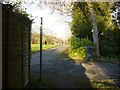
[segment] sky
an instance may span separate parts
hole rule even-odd
[[[70,22],[72,20],[70,16],[69,17],[64,15],[61,15],[60,12],[56,11],[56,10],[52,13],[51,14],[52,10],[48,7],[45,7],[41,8],[34,4],[28,5],[30,4],[25,4],[25,3],[21,5],[25,8],[26,8],[27,13],[32,14],[33,17],[35,18],[32,25],[32,31],[39,32],[40,28],[40,21],[41,23],[40,18],[41,16],[43,19],[43,32],[48,35],[49,35],[53,34],[52,35],[64,40],[65,40],[72,35],[71,34],[71,33],[69,24],[64,21],[68,21]]]

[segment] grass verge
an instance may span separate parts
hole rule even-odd
[[[70,47],[67,52],[68,52],[68,57],[72,59],[72,60],[76,62],[76,61],[83,62],[85,61],[85,57],[79,57],[79,55],[77,55],[71,54],[70,49]]]
[[[116,86],[116,85],[115,81],[112,79],[107,79],[109,80],[104,80],[97,82],[92,82],[91,84],[93,88],[98,88],[98,90],[102,90],[100,89],[104,88],[108,90],[109,89],[110,90],[119,88]]]
[[[31,53],[39,52],[40,48],[40,44],[31,44]],[[55,47],[57,45],[46,44],[48,45],[43,45],[42,48],[42,50],[47,50],[47,49]]]

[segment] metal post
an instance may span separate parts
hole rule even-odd
[[[42,18],[41,16],[41,20],[40,31],[40,81],[42,81]]]

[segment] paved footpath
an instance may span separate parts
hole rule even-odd
[[[44,60],[42,64],[42,78],[44,78],[48,80],[52,83],[53,87],[58,88],[89,88],[91,87],[90,82],[93,81],[105,80],[110,79],[114,77],[114,79],[117,79],[119,75],[118,72],[118,68],[117,64],[107,63],[90,62],[78,63],[75,62],[69,58],[57,59],[56,58],[61,55],[61,53],[65,50],[66,46],[59,46],[57,47],[44,52],[45,57],[44,55]],[[31,66],[31,74],[34,76],[39,78],[39,53],[32,55],[32,61],[33,59]],[[45,53],[46,53],[48,54],[45,55]]]
[[[110,79],[110,78],[98,64],[99,63],[93,62],[85,62],[87,63],[82,63],[82,65],[86,70],[85,74],[86,74],[88,78],[92,81],[105,80]]]
[[[59,45],[55,47],[44,51],[42,53],[42,61],[43,63],[51,60],[55,60],[63,51],[69,47],[69,45]],[[31,64],[32,65],[36,65],[40,63],[40,52],[38,52],[33,54],[32,53]]]
[[[108,76],[110,76],[111,79],[119,79],[120,77],[120,68],[119,64],[113,63],[107,62],[109,63],[100,62],[102,63],[97,63],[100,67],[101,65],[101,67]]]

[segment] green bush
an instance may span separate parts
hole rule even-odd
[[[114,57],[120,55],[120,46],[117,45],[116,42],[113,41],[103,40],[99,42],[100,55],[101,55],[105,57]]]
[[[70,48],[69,53],[70,51],[70,56],[74,57],[85,58],[85,46],[93,46],[93,43],[89,40],[85,38],[82,39],[76,38],[75,37],[71,39],[70,42]]]
[[[85,57],[85,49],[82,47],[81,47],[77,49],[71,49],[70,47],[70,56],[83,58]]]

